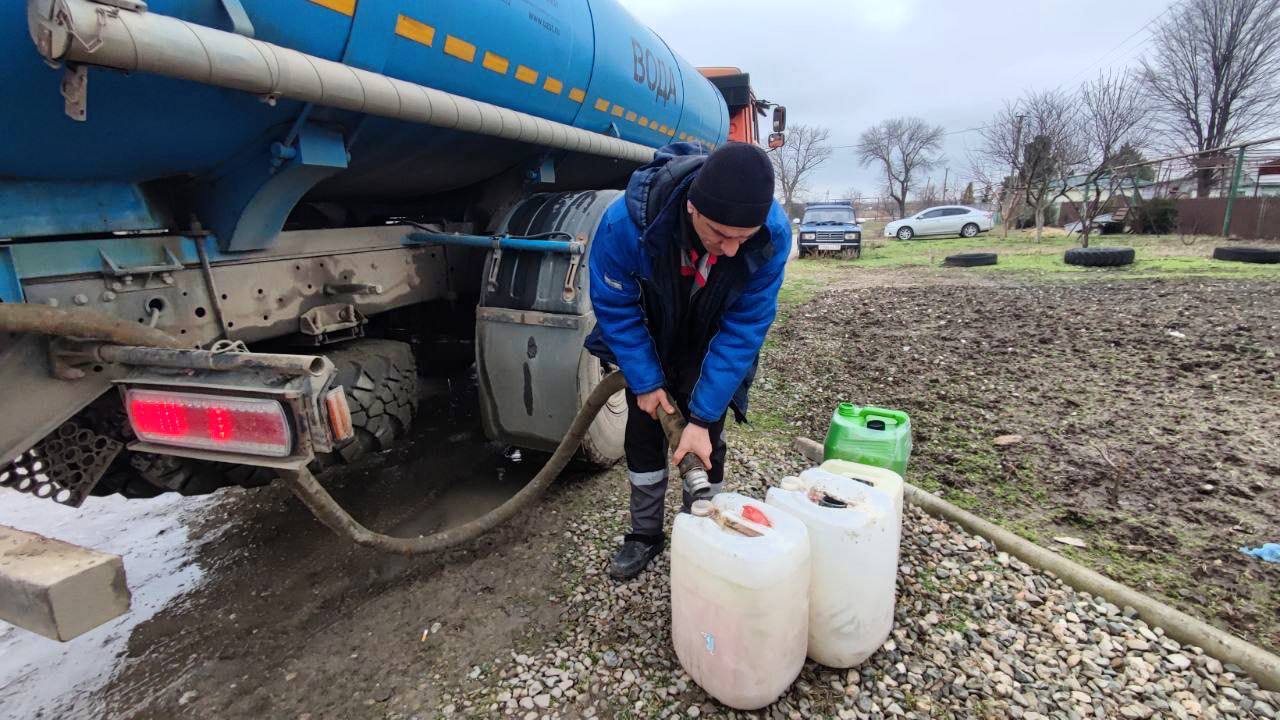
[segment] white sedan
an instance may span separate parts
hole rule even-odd
[[[982,232],[990,231],[994,225],[992,213],[961,206],[941,206],[926,209],[910,217],[888,223],[885,227],[884,233],[885,237],[896,237],[900,240],[908,240],[918,236],[943,235],[957,235],[967,238],[972,238]]]

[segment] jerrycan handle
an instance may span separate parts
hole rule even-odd
[[[905,412],[869,406],[858,409],[857,415],[864,425],[870,429],[884,431],[889,423],[900,427],[906,425],[909,421],[909,417]]]
[[[692,502],[691,514],[697,517],[709,518],[721,527],[727,530],[732,531],[747,537],[760,537],[764,534],[715,507],[710,500],[701,499]],[[769,526],[766,518],[765,525]]]

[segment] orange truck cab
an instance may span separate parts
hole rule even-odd
[[[735,67],[704,67],[697,70],[720,91],[726,102],[729,113],[729,127],[728,140],[733,141],[760,144],[760,118],[767,116],[769,108],[773,107],[773,127],[768,139],[768,147],[773,148],[782,147],[787,113],[784,107],[758,99],[751,88],[750,75]]]

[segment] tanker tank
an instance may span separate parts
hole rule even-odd
[[[313,58],[534,118],[650,149],[681,140],[714,146],[724,141],[729,123],[724,100],[712,85],[614,0],[520,0],[516,2],[445,0],[244,0],[239,19],[216,0],[162,0],[117,2],[33,0],[6,4],[0,12],[0,64],[7,68],[0,85],[12,111],[1,114],[0,187],[0,237],[132,230],[173,225],[193,212],[217,233],[225,250],[260,249],[275,234],[266,222],[241,226],[245,212],[277,217],[302,199],[412,214],[417,200],[472,187],[518,168],[543,169],[550,159],[559,172],[544,185],[563,189],[617,186],[638,161],[602,153],[548,152],[545,144],[424,124],[266,93],[254,93],[181,78],[184,62],[201,79],[221,62],[239,74],[252,74],[241,54],[219,59],[215,43],[204,43],[208,58],[192,59],[182,33],[159,29],[159,20],[178,20],[197,30],[220,30],[218,41],[251,39]],[[128,211],[62,222],[29,222],[31,203],[65,196],[70,188],[95,193]],[[310,154],[310,169],[280,182],[282,165]],[[87,89],[78,105],[71,98],[81,77]],[[284,74],[266,63],[264,73]]]

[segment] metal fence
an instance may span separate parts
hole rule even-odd
[[[1116,167],[1096,181],[1096,186],[1072,186],[1070,180],[1048,206],[1045,213],[1048,224],[1070,227],[1078,223],[1081,209],[1090,205],[1086,201],[1098,189],[1100,201],[1095,222],[1130,226],[1138,207],[1153,200],[1172,201],[1177,213],[1174,231],[1183,234],[1236,236],[1251,239],[1280,239],[1280,138],[1267,138],[1201,152],[1185,152]],[[1031,214],[1030,207],[1016,207],[1020,222]]]
[[[1212,198],[1186,198],[1177,200],[1178,216],[1178,233],[1183,234],[1218,234],[1222,232],[1229,204],[1232,205],[1230,221],[1227,227],[1227,235],[1245,238],[1268,239],[1280,239],[1280,197],[1238,197],[1232,202],[1227,198]]]

